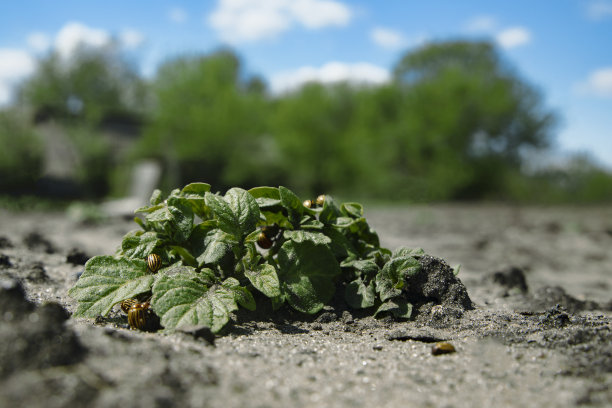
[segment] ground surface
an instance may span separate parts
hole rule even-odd
[[[96,321],[68,318],[76,305],[66,294],[83,268],[79,263],[88,256],[113,253],[122,236],[136,224],[115,220],[96,226],[87,226],[59,214],[0,213],[0,406],[56,407],[71,406],[104,407],[126,406],[237,407],[460,407],[490,406],[527,407],[612,406],[612,208],[515,208],[503,206],[436,206],[424,207],[366,209],[366,215],[386,247],[409,246],[422,248],[452,265],[462,263],[460,276],[476,308],[453,320],[437,319],[438,309],[409,322],[377,320],[331,306],[312,318],[288,315],[252,320],[242,315],[212,346],[207,340],[188,334],[143,333],[129,330],[120,312]],[[439,356],[431,355],[432,344],[441,339],[451,342],[458,352]]]

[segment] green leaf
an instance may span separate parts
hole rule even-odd
[[[325,224],[335,224],[338,217],[342,215],[342,213],[340,209],[337,205],[334,200],[330,195],[326,195],[325,201],[322,209],[319,215],[319,220]]]
[[[421,248],[417,248],[399,247],[392,253],[392,258],[403,257],[420,257],[424,255],[425,255],[425,251]]]
[[[213,229],[208,232],[204,238],[203,242],[205,249],[197,258],[198,266],[207,265],[218,265],[224,258],[232,253],[232,242],[227,234],[219,229]]]
[[[147,273],[147,264],[141,260],[131,260],[124,258],[115,258],[111,256],[95,256],[86,263],[84,272],[73,288],[67,293],[79,302],[75,316],[94,317],[107,314],[114,305],[124,300],[149,291],[154,281],[153,275]]]
[[[162,325],[167,329],[173,329],[187,326],[202,325],[209,327],[213,332],[218,332],[229,321],[230,313],[238,308],[234,294],[231,290],[220,285],[207,286],[205,281],[200,278],[197,273],[186,273],[181,275],[163,276],[155,282],[151,303],[155,312],[160,316]]]
[[[331,239],[324,234],[319,232],[315,232],[300,230],[285,230],[283,236],[284,234],[285,239],[291,240],[297,243],[300,243],[305,241],[309,241],[317,245],[327,245],[331,243]]]
[[[204,220],[208,219],[210,211],[205,202],[205,194],[210,191],[210,185],[206,183],[191,183],[184,187],[180,192],[178,197],[174,199],[190,207],[192,211]],[[171,205],[174,202],[169,199],[168,201]]]
[[[302,202],[297,195],[290,190],[282,186],[278,188],[282,207],[283,206],[288,212],[290,221],[296,228],[299,224],[305,208]]]
[[[187,198],[193,198],[204,199],[205,193],[210,191],[211,187],[210,184],[198,182],[194,182],[196,183],[191,183],[185,186],[181,191],[181,195]]]
[[[279,189],[274,187],[261,186],[263,187],[256,187],[249,190],[248,191],[255,199],[257,203],[261,209],[278,206],[281,203]]]
[[[361,204],[353,202],[349,202],[347,203],[343,203],[341,206],[341,212],[347,216],[354,218],[359,218],[363,217],[364,212]]]
[[[157,189],[155,189],[152,194],[150,198],[150,205],[153,206],[154,206],[161,203],[163,200],[162,194],[161,190]]]
[[[316,245],[309,241],[298,242],[288,241],[283,244],[278,253],[278,260],[279,268],[278,275],[281,285],[281,290],[292,307],[299,311],[312,314],[318,312],[331,298],[336,290],[332,279],[340,273],[340,268],[333,254],[326,246]]]
[[[245,287],[241,286],[238,280],[230,277],[225,280],[221,285],[227,288],[233,293],[235,301],[241,306],[242,306],[249,310],[254,311],[256,307],[255,299],[249,290]]]
[[[453,273],[456,277],[458,275],[462,267],[462,265],[461,264],[457,264],[452,267],[453,271]]]
[[[123,239],[121,247],[121,254],[128,258],[137,259],[143,259],[153,252],[156,246],[162,242],[157,236],[157,233],[150,231],[145,232],[139,231],[130,231]]]
[[[155,205],[149,206],[145,206],[138,208],[135,211],[134,209],[134,213],[150,213],[155,211],[159,209],[164,207],[165,205],[164,203],[160,203]]]
[[[374,315],[375,317],[382,313],[389,313],[398,318],[402,318],[409,319],[412,315],[413,305],[407,302],[407,300],[401,297],[396,297],[391,299],[390,299],[380,305]]]
[[[239,188],[232,188],[226,194],[224,198],[210,193],[206,193],[206,204],[212,209],[218,220],[218,224],[219,228],[240,240],[254,229],[260,217],[260,212],[256,200],[246,191]]]
[[[385,264],[381,271],[376,277],[376,291],[380,294],[380,298],[383,302],[388,299],[397,296],[399,296],[404,285],[404,281],[407,276],[413,275],[419,272],[421,267],[419,261],[411,257],[402,257],[398,258],[393,258]]]
[[[172,198],[168,200],[175,205],[162,205],[160,208],[145,215],[147,221],[153,228],[157,232],[163,233],[178,243],[182,243],[188,239],[193,227],[193,221],[194,217],[193,212],[189,207]]]
[[[198,266],[198,264],[196,260],[193,256],[186,248],[179,246],[178,246],[172,245],[174,246],[169,246],[169,248],[181,257],[182,260],[187,264],[193,266]]]
[[[345,299],[350,306],[357,309],[370,307],[374,306],[376,299],[376,295],[374,285],[367,285],[359,278],[347,284],[345,291]]]
[[[249,269],[245,270],[245,275],[249,280],[255,289],[261,292],[268,297],[273,298],[279,296],[281,293],[279,279],[275,268],[269,264],[262,264],[253,270]]]

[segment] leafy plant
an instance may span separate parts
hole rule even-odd
[[[357,203],[337,204],[331,196],[321,196],[314,202],[303,203],[292,191],[284,187],[257,187],[248,191],[234,187],[222,195],[211,192],[209,183],[193,183],[174,191],[164,200],[159,189],[151,196],[150,205],[136,210],[143,218],[135,218],[141,229],[127,233],[115,256],[95,256],[87,262],[84,273],[69,294],[79,302],[75,316],[91,317],[107,314],[115,305],[128,298],[146,297],[166,329],[205,324],[217,333],[228,323],[231,313],[241,307],[255,311],[258,302],[269,300],[275,310],[286,304],[301,312],[314,314],[330,301],[338,288],[343,288],[346,301],[353,308],[371,308],[375,315],[385,312],[405,319],[411,316],[412,306],[403,291],[406,277],[418,273],[421,267],[418,258],[425,254],[421,249],[400,248],[394,252],[381,247],[377,235],[365,220],[362,206]],[[161,257],[163,266],[156,274],[149,270],[144,259],[153,252]]]

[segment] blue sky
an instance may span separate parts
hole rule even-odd
[[[160,61],[179,54],[212,51],[223,45],[230,45],[241,55],[248,71],[265,77],[274,91],[279,92],[294,87],[307,80],[331,81],[344,79],[380,83],[388,79],[390,70],[404,53],[429,41],[463,38],[488,39],[497,43],[502,54],[524,79],[541,89],[546,99],[546,106],[557,111],[563,119],[557,135],[557,145],[561,151],[587,151],[612,169],[612,0],[516,0],[511,2],[467,0],[388,0],[382,1],[314,0],[125,1],[111,0],[99,1],[65,0],[59,1],[24,0],[0,2],[0,103],[9,103],[13,86],[34,69],[35,59],[53,48],[68,56],[78,43],[101,45],[115,37],[140,65],[143,74],[153,76]]]

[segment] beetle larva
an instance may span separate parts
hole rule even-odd
[[[261,226],[261,232],[258,237],[257,244],[263,249],[268,249],[272,246],[278,235],[280,230],[279,226],[277,224],[273,224],[268,226]]]
[[[456,351],[454,346],[450,343],[446,342],[438,342],[432,347],[431,352],[434,355],[439,355],[453,353]]]
[[[263,249],[269,249],[273,244],[272,240],[263,232],[261,232],[258,237],[257,244]]]
[[[162,264],[162,260],[160,256],[156,254],[152,253],[153,254],[148,255],[146,259],[147,265],[150,271],[154,273],[155,273],[161,268]]]

